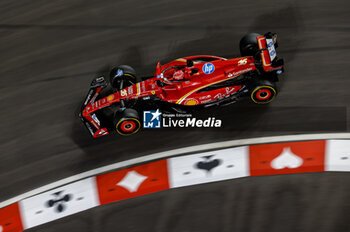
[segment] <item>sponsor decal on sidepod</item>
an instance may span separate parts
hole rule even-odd
[[[248,68],[235,72],[230,73],[229,72],[228,77],[237,76],[241,74],[252,70],[251,66],[250,68]]]
[[[205,63],[203,66],[202,71],[206,74],[210,74],[214,72],[215,68],[215,66],[211,63]]]

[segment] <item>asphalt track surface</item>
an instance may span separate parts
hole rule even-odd
[[[0,200],[4,200],[35,188],[72,175],[108,164],[168,149],[231,139],[286,134],[345,132],[350,130],[350,80],[348,72],[350,53],[349,3],[344,0],[276,1],[233,1],[229,0],[217,1],[200,0],[188,1],[161,0],[149,1],[132,0],[108,1],[57,1],[19,1],[1,0],[0,5],[0,109],[0,142]],[[213,116],[222,119],[224,127],[220,129],[174,129],[146,130],[132,137],[111,136],[93,141],[77,117],[77,112],[93,77],[106,73],[116,64],[128,64],[134,67],[140,75],[151,75],[158,60],[165,62],[183,56],[198,54],[210,54],[227,57],[239,56],[238,41],[247,32],[263,33],[269,31],[278,32],[280,42],[279,55],[285,58],[286,72],[279,84],[280,91],[276,100],[268,106],[256,106],[247,101],[221,108],[215,108],[198,113],[199,117]],[[350,211],[348,174],[336,173],[326,173],[249,178],[167,191],[109,205],[71,217],[31,231],[61,231],[69,228],[75,231],[316,231],[346,231],[350,229],[346,216]]]

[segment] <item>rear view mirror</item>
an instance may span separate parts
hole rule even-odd
[[[193,67],[194,65],[193,61],[191,60],[187,60],[187,67]]]
[[[199,72],[199,69],[195,68],[193,69],[191,69],[191,75],[195,74]]]

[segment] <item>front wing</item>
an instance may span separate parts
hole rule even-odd
[[[94,103],[101,90],[107,86],[107,84],[104,78],[105,77],[99,77],[95,79],[94,79],[91,84],[90,89],[85,99],[80,111],[79,116],[83,123],[90,133],[94,138],[106,135],[110,134],[109,133],[107,128],[101,128],[101,124],[95,113],[91,114],[85,115],[84,114],[85,109],[90,105]]]

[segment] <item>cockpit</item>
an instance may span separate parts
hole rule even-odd
[[[205,63],[220,60],[227,60],[224,58],[212,56],[193,56],[191,57],[187,57],[178,59],[174,61],[174,65],[167,67],[158,73],[157,76],[159,79],[157,82],[159,86],[163,86],[190,80],[196,75],[200,74],[200,69],[202,69],[201,63]],[[159,63],[159,69],[161,69]]]
[[[185,65],[180,65],[172,66],[168,67],[163,70],[162,71],[159,76],[163,82],[167,83],[168,82],[173,83],[180,82],[188,80],[190,80],[193,75],[199,72],[199,69],[194,67],[194,62],[191,60],[187,60]]]

